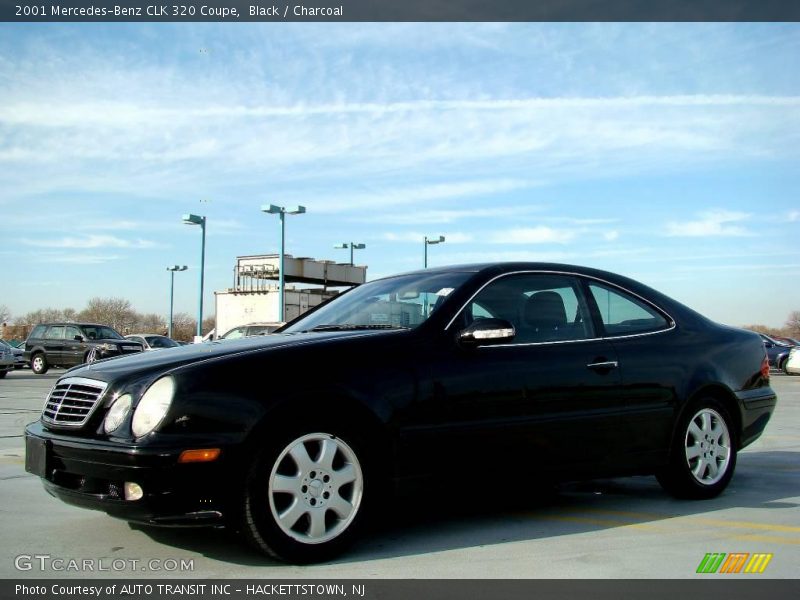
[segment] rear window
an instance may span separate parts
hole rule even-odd
[[[37,339],[43,337],[47,326],[43,325],[37,325],[33,330],[29,336],[30,339]]]
[[[652,307],[634,297],[619,290],[592,283],[589,287],[598,309],[607,335],[612,336],[621,336],[659,331],[669,328],[670,324],[666,318]]]

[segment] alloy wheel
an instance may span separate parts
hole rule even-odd
[[[706,407],[697,412],[688,425],[685,440],[685,454],[689,469],[696,481],[704,485],[712,485],[721,480],[728,470],[731,454],[731,439],[727,424],[722,416],[714,410]]]
[[[320,544],[332,540],[347,530],[359,511],[364,487],[364,476],[358,459],[353,449],[343,440],[327,433],[311,433],[296,439],[287,445],[276,460],[269,477],[268,489],[269,507],[275,522],[284,534],[303,544]]]

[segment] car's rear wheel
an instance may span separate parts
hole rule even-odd
[[[7,373],[7,371],[1,371],[0,374],[0,379],[2,379],[6,377]]]
[[[45,355],[42,353],[37,353],[32,357],[31,362],[31,368],[34,373],[38,375],[44,374],[49,370],[49,365]]]
[[[246,480],[243,521],[243,533],[254,546],[274,557],[291,562],[306,563],[329,559],[345,548],[354,538],[364,516],[366,469],[363,447],[355,437],[348,435],[341,436],[327,431],[296,432],[263,450],[252,466]]]
[[[727,487],[734,473],[737,455],[732,420],[726,408],[714,398],[705,398],[692,404],[680,421],[673,444],[669,466],[657,475],[659,483],[670,493],[680,498],[703,499],[715,497]]]

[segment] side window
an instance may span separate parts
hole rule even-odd
[[[63,339],[64,335],[64,326],[51,326],[48,331],[46,335],[46,339]]]
[[[507,320],[514,325],[516,332],[514,343],[534,343],[591,339],[594,335],[587,306],[578,280],[570,276],[539,274],[519,274],[506,276],[493,282],[481,291],[466,308],[466,318],[468,322],[480,318],[498,318]]]
[[[232,340],[233,339],[238,339],[244,337],[244,332],[246,328],[242,327],[238,327],[225,334],[224,339]]]
[[[596,304],[607,335],[612,336],[617,336],[651,332],[667,329],[670,325],[667,319],[652,307],[624,292],[598,284],[592,283],[589,288]]]
[[[30,339],[39,339],[43,337],[47,327],[46,325],[37,325],[34,329],[29,336]]]
[[[77,335],[78,336],[84,337],[80,330],[76,327],[72,326],[66,326],[65,340],[66,339],[70,341],[74,341]]]

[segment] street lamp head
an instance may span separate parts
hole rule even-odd
[[[445,237],[440,235],[437,239],[428,239],[426,236],[425,240],[427,244],[432,245],[441,243],[445,242]]]
[[[356,243],[352,244],[352,246],[355,249],[365,249],[366,247],[367,246],[363,243],[354,244]]]
[[[172,271],[184,271],[188,269],[188,266],[184,265],[182,266],[176,265],[172,265],[174,266],[170,266],[165,270]]]
[[[182,219],[185,224],[196,225],[204,225],[206,217],[193,214],[183,214]]]
[[[271,204],[265,204],[261,206],[261,211],[272,214],[302,214],[306,212],[306,208],[303,206],[299,206],[287,208]]]
[[[334,245],[334,249],[346,249],[350,247],[351,246],[347,243],[340,243],[342,244],[338,244]]]

